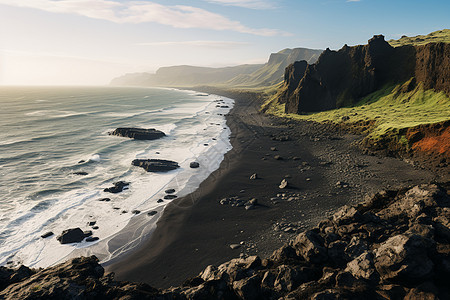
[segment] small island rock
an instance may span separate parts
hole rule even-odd
[[[140,140],[153,140],[161,138],[165,136],[166,136],[164,132],[157,130],[153,128],[149,129],[135,128],[118,128],[112,132],[109,133],[110,135],[114,135],[122,137],[126,137],[135,139]]]
[[[177,162],[172,161],[168,160],[154,159],[136,159],[132,161],[132,165],[144,168],[147,172],[165,172],[173,170],[179,168],[179,166]]]

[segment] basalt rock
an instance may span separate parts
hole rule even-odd
[[[164,132],[157,130],[153,128],[149,129],[135,128],[118,128],[108,134],[113,135],[114,135],[122,137],[126,137],[139,140],[153,140],[161,138],[165,136],[166,136]]]
[[[177,162],[172,161],[168,160],[154,159],[136,159],[132,161],[132,165],[144,168],[147,172],[165,172],[177,169],[179,166]]]
[[[298,113],[328,110],[354,104],[362,98],[388,84],[397,84],[406,82],[410,79],[415,78],[405,87],[406,91],[412,90],[417,84],[422,83],[425,89],[433,89],[444,92],[450,95],[450,82],[446,79],[450,78],[450,43],[431,43],[421,46],[403,46],[394,48],[387,43],[382,35],[375,35],[367,44],[350,47],[346,45],[338,51],[328,49],[323,52],[315,64],[305,66],[305,62],[296,62],[286,68],[284,86],[280,92],[279,101],[286,104],[285,109],[286,113]]]
[[[86,236],[84,232],[79,228],[73,228],[65,230],[57,237],[57,239],[61,244],[76,243],[81,242]]]
[[[125,188],[129,186],[130,183],[129,182],[119,181],[114,183],[113,182],[114,186],[113,187],[107,188],[104,189],[104,192],[114,193],[118,193],[122,192]],[[103,198],[98,201],[105,201],[107,202],[111,200],[108,198]]]

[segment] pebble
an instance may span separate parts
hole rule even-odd
[[[241,247],[241,245],[239,244],[230,244],[229,247],[234,250],[235,249],[237,249]]]

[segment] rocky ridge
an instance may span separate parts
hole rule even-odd
[[[196,277],[188,280],[180,287],[158,290],[144,284],[114,281],[113,274],[104,275],[104,271],[95,257],[74,259],[56,266],[41,270],[32,270],[23,266],[16,270],[0,267],[0,298],[9,299],[110,299],[114,298],[133,299],[279,299],[357,299],[446,299],[450,293],[447,281],[450,275],[450,197],[446,187],[430,184],[401,190],[383,191],[369,197],[362,204],[344,207],[312,229],[301,233],[292,240],[274,252],[269,258],[263,259],[257,256],[242,256],[217,266],[209,266]]]

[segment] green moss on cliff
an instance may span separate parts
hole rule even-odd
[[[433,42],[439,42],[450,43],[450,29],[445,29],[437,31],[431,33],[427,35],[420,35],[413,37],[402,36],[399,40],[389,40],[388,42],[391,46],[396,47],[407,45],[416,45],[414,46],[423,45]]]
[[[279,103],[276,95],[268,100],[263,106],[266,113],[298,120],[306,120],[320,122],[331,122],[355,132],[364,133],[368,135],[366,138],[372,144],[376,146],[379,141],[386,140],[395,140],[406,149],[408,147],[408,143],[405,137],[403,136],[405,129],[424,124],[432,124],[442,122],[450,119],[450,98],[443,92],[436,92],[433,90],[425,90],[421,84],[417,85],[413,90],[408,91],[411,84],[411,80],[400,85],[386,87],[375,92],[362,99],[357,105],[323,112],[300,115],[284,113],[284,104]]]

